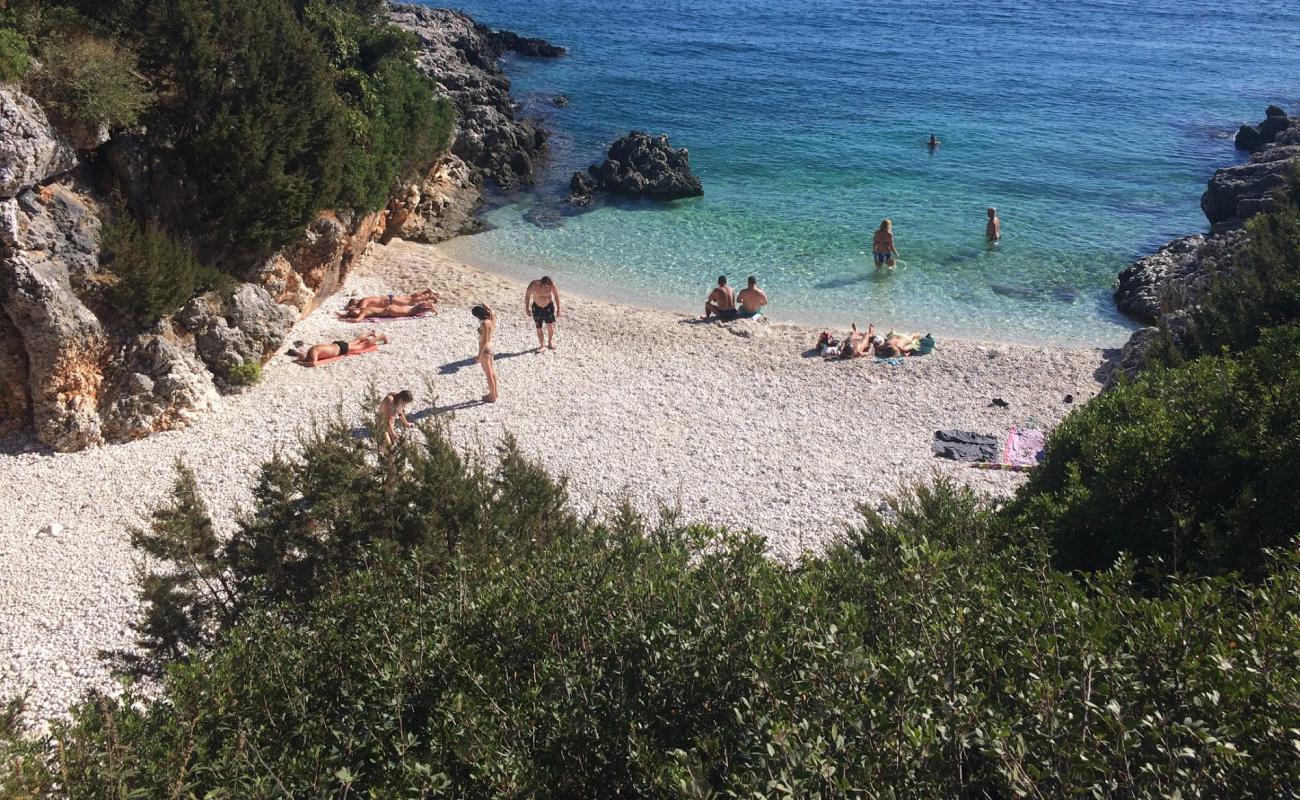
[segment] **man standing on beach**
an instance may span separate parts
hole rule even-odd
[[[768,297],[762,289],[758,287],[758,282],[756,276],[749,276],[747,280],[747,287],[740,292],[737,297],[739,308],[739,316],[746,317],[752,317],[757,316],[768,302]]]
[[[988,222],[986,226],[986,237],[989,242],[995,243],[1000,241],[1000,220],[997,216],[996,208],[991,207],[987,209]]]
[[[495,403],[498,398],[497,379],[495,369],[492,339],[497,319],[494,311],[487,304],[475,305],[471,310],[472,315],[480,321],[479,331],[479,352],[475,359],[483,369],[487,379],[488,387],[488,393],[481,398],[487,403]]]
[[[529,283],[525,292],[524,302],[526,314],[530,314],[535,323],[538,342],[536,352],[541,353],[544,348],[555,349],[554,340],[555,323],[560,313],[560,293],[549,275]],[[543,325],[546,325],[546,342],[543,338]]]
[[[734,292],[727,284],[727,279],[725,275],[718,277],[717,286],[711,291],[706,300],[705,313],[700,320],[708,320],[712,316],[716,316],[720,319],[725,320],[735,319],[737,315]]]

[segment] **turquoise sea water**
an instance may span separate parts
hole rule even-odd
[[[1300,98],[1300,3],[1266,1],[1231,7],[1207,0],[1087,0],[1067,3],[778,0],[624,4],[594,0],[466,0],[460,7],[490,25],[546,38],[571,50],[559,61],[511,59],[508,66],[526,115],[542,117],[555,133],[539,191],[513,198],[487,216],[493,230],[451,244],[462,258],[522,273],[549,272],[565,285],[602,295],[693,311],[721,272],[738,282],[756,273],[772,298],[772,318],[846,326],[850,320],[906,329],[996,339],[1112,346],[1133,327],[1116,313],[1109,293],[1115,274],[1129,261],[1174,236],[1205,230],[1198,199],[1213,169],[1240,159],[1230,142],[1237,123],[1259,120],[1270,101],[1293,109]],[[615,204],[575,217],[555,213],[571,172],[599,160],[611,140],[633,128],[665,133],[690,150],[692,167],[704,183],[705,197],[668,205]],[[892,218],[903,266],[893,275],[877,276],[867,262],[873,230],[884,216]],[[994,249],[983,242],[986,206],[999,208],[1005,240]],[[932,155],[923,144],[932,130],[943,143]],[[556,109],[548,98],[563,93],[571,104]]]

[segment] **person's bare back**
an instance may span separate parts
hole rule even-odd
[[[750,275],[747,287],[739,292],[737,296],[738,309],[741,316],[756,316],[768,303],[768,298],[765,292],[758,286],[756,277]]]
[[[986,227],[986,237],[989,242],[998,242],[1000,239],[1000,220],[997,215],[996,209],[991,207],[987,209],[988,221]]]
[[[712,316],[717,316],[723,319],[733,319],[736,315],[735,294],[733,289],[727,284],[726,276],[719,276],[717,285],[711,291],[706,299],[705,312],[701,319],[706,321]]]

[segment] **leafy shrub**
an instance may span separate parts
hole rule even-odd
[[[1294,756],[1300,705],[1300,553],[1282,556],[1269,579],[1252,588],[1224,578],[1177,582],[1160,598],[1133,594],[1124,565],[1077,585],[1029,548],[1010,548],[983,525],[997,522],[975,496],[945,484],[897,502],[890,514],[868,516],[849,545],[786,567],[766,557],[761,540],[695,528],[652,526],[625,508],[604,523],[565,512],[563,487],[505,443],[493,471],[462,459],[436,427],[378,460],[340,421],[307,438],[301,459],[275,458],[264,469],[255,507],[225,556],[216,542],[184,473],[170,510],[155,516],[153,533],[184,544],[171,556],[200,565],[173,588],[222,580],[220,611],[188,612],[201,592],[173,604],[182,619],[202,619],[216,638],[197,636],[191,660],[168,668],[159,697],[93,698],[37,745],[19,745],[9,780],[16,793],[58,783],[63,795],[89,798],[134,796],[765,797],[857,797],[886,787],[893,796],[1290,796],[1300,789],[1300,762]]]
[[[196,229],[219,246],[241,252],[261,252],[291,242],[318,210],[330,207],[338,194],[345,133],[328,66],[315,42],[282,0],[177,0],[163,7],[142,9],[149,40],[148,58],[154,70],[169,76],[176,86],[157,122],[171,130],[185,172],[199,187]]]
[[[151,95],[136,71],[136,57],[108,40],[87,34],[48,38],[40,47],[41,68],[29,73],[24,85],[55,123],[67,129],[79,140],[93,140],[96,129],[103,124],[111,128],[131,126],[136,123],[150,103]]]
[[[27,43],[25,37],[17,31],[9,27],[0,27],[0,81],[11,82],[17,81],[25,75],[29,66],[29,57]]]
[[[229,383],[236,386],[250,386],[259,382],[262,375],[262,364],[255,360],[246,360],[227,368],[225,376],[225,380]]]
[[[1060,568],[1092,570],[1108,568],[1123,550],[1134,554],[1149,580],[1170,572],[1216,574],[1239,569],[1258,576],[1265,561],[1264,548],[1283,545],[1300,531],[1300,388],[1300,328],[1288,327],[1264,332],[1259,346],[1237,357],[1201,357],[1177,369],[1157,368],[1077,409],[1050,437],[1045,460],[1018,494],[1014,516],[1021,525],[1041,526],[1051,540]]]
[[[1278,194],[1274,211],[1257,215],[1247,223],[1248,242],[1230,273],[1218,276],[1205,300],[1194,313],[1195,328],[1194,345],[1198,353],[1241,352],[1257,344],[1264,329],[1286,324],[1300,324],[1300,177],[1293,178],[1291,190]]]
[[[157,224],[150,222],[142,226],[122,209],[113,214],[104,227],[102,251],[107,268],[118,280],[109,295],[122,315],[143,326],[148,326],[180,309],[200,288],[223,289],[229,284],[230,278],[201,264],[190,246],[182,243]]]

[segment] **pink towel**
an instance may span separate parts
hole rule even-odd
[[[1015,466],[1033,467],[1041,461],[1045,445],[1045,435],[1043,431],[1036,429],[1022,429],[1012,426],[1008,434],[1003,453],[1003,463]]]

